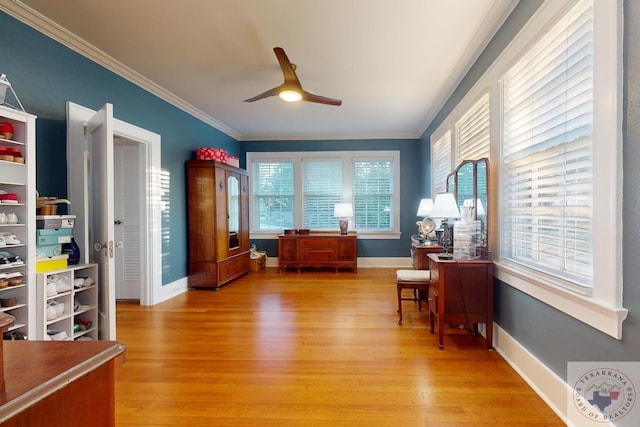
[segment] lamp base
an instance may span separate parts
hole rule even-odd
[[[438,258],[441,259],[445,260],[449,260],[453,259],[453,255],[449,253],[442,253],[438,255]]]
[[[348,233],[348,218],[341,218],[340,221],[340,231],[341,235],[347,235]]]

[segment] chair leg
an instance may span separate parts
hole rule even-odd
[[[398,309],[397,311],[399,315],[398,325],[402,325],[402,299],[401,295],[402,289],[400,286],[397,286]]]

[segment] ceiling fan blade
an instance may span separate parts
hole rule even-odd
[[[280,86],[278,86],[278,87],[271,89],[253,97],[244,100],[244,102],[252,102],[265,98],[273,96],[277,96],[280,88]]]
[[[285,84],[293,85],[301,87],[300,82],[295,72],[295,66],[292,65],[283,49],[279,47],[275,47],[274,50],[284,77]]]
[[[325,97],[313,94],[306,91],[302,91],[302,100],[308,102],[313,102],[323,104],[338,106],[342,104],[341,100]]]

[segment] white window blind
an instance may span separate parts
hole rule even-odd
[[[435,196],[435,194],[446,191],[446,181],[447,175],[451,173],[452,168],[451,137],[451,132],[448,131],[436,141],[432,143],[431,152],[432,178],[432,195]]]
[[[315,229],[336,229],[339,225],[339,218],[333,217],[335,204],[343,202],[343,170],[342,161],[329,160],[325,161],[310,161],[303,159],[303,205],[304,228]]]
[[[461,162],[465,160],[475,160],[489,157],[490,147],[490,125],[489,94],[485,94],[455,125],[457,146],[457,163]]]
[[[250,204],[252,211],[252,230],[277,230],[294,228],[294,162],[286,161],[282,162],[276,161],[258,161],[252,163],[252,200]]]
[[[501,254],[504,258],[553,275],[582,287],[593,287],[592,195],[593,191],[593,142],[592,138],[593,108],[593,14],[591,1],[581,1],[528,51],[510,70],[503,79],[504,98],[503,173],[501,179],[503,185]]]
[[[392,230],[392,219],[393,211],[392,206],[394,183],[393,161],[389,160],[365,161],[357,160],[353,162],[353,187],[354,221],[357,230]]]

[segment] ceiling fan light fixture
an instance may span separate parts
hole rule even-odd
[[[285,88],[279,92],[279,97],[283,100],[287,102],[296,102],[301,100],[302,98],[302,94],[297,90],[289,88]]]

